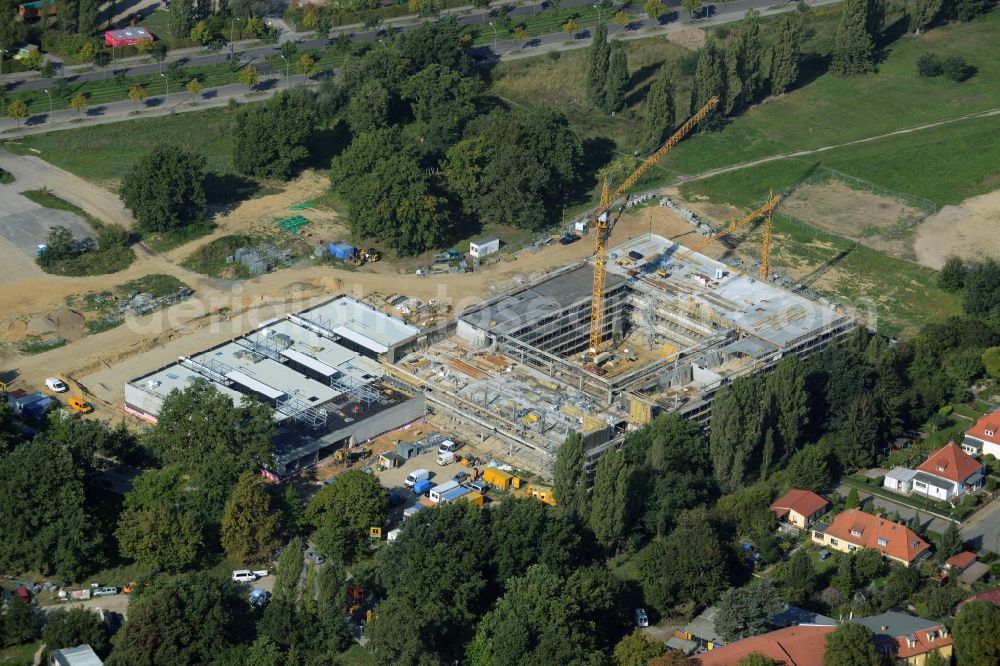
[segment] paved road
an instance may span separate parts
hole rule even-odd
[[[265,99],[285,86],[283,73],[274,73],[268,64],[258,62],[267,54],[274,53],[278,47],[266,46],[241,52],[243,59],[255,58],[263,78],[251,96],[241,84],[231,84],[202,92],[199,99],[193,99],[186,91],[174,92],[168,96],[159,96],[147,99],[142,106],[141,117],[150,117],[222,106],[231,100],[250,101]],[[7,138],[91,125],[107,124],[135,118],[135,106],[131,101],[124,100],[89,108],[79,120],[76,113],[69,109],[35,115],[25,121],[20,128],[14,119],[0,117],[0,133]],[[585,29],[571,38],[561,32],[532,39],[519,48],[510,40],[500,40],[495,50],[487,45],[471,49],[472,56],[481,62],[516,60],[540,55],[552,51],[563,51],[587,47],[591,40],[590,29]],[[677,21],[675,13],[666,15],[659,20],[637,20],[628,26],[609,25],[609,33],[620,39],[640,39],[658,36],[691,28],[691,23]],[[795,5],[768,5],[768,0],[738,0],[731,3],[711,19],[714,24],[740,21],[749,7],[760,7],[764,16],[793,10]],[[159,65],[139,65],[130,70],[130,74],[157,70]],[[322,40],[312,40],[300,44],[301,48],[322,48]],[[217,53],[205,56],[215,62],[222,62],[226,55]],[[813,6],[836,3],[841,0],[814,0]],[[363,33],[354,36],[359,39],[375,39],[376,33]],[[292,76],[289,84],[301,83],[302,77]],[[102,73],[80,74],[80,77],[101,77]],[[208,64],[201,60],[192,59],[187,64]],[[33,85],[37,82],[22,82],[21,86]],[[580,5],[582,0],[565,0]],[[517,8],[527,13],[530,7]],[[465,17],[475,22],[479,17]]]
[[[1000,501],[995,500],[980,510],[962,526],[961,532],[964,539],[969,542],[976,549],[983,549],[992,551],[1000,554]]]

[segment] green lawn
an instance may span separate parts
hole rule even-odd
[[[354,644],[344,652],[336,656],[336,663],[345,666],[374,666],[376,662],[370,652],[364,647],[359,644]]]
[[[207,170],[219,174],[232,174],[230,125],[233,114],[225,108],[130,121],[25,137],[6,144],[7,149],[20,154],[36,155],[62,168],[103,185],[115,187],[124,173],[130,169],[136,158],[147,153],[156,145],[162,143],[173,143],[197,149],[207,157]]]
[[[38,650],[41,645],[41,641],[37,641],[21,645],[0,649],[0,664],[7,666],[30,666],[33,662],[34,655]]]

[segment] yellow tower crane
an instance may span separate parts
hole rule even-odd
[[[730,223],[728,227],[696,244],[677,256],[678,260],[683,260],[721,238],[739,229],[762,216],[766,216],[764,232],[764,245],[762,250],[761,269],[761,278],[766,280],[768,260],[771,241],[771,217],[774,209],[782,199],[771,192],[764,204],[744,217]]]
[[[602,339],[602,328],[608,242],[614,222],[608,217],[607,213],[612,204],[623,195],[651,168],[704,118],[719,102],[719,97],[713,97],[693,115],[663,144],[638,167],[613,193],[609,195],[607,181],[603,187],[600,204],[591,217],[591,227],[595,230],[596,244],[590,329],[590,352],[593,358],[599,353]]]

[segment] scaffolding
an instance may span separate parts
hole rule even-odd
[[[276,403],[276,411],[313,429],[319,429],[326,425],[327,416],[327,412],[320,408],[315,407],[297,397],[286,394],[283,398],[279,398]]]
[[[237,344],[280,363],[284,363],[286,359],[280,353],[293,345],[292,341],[286,336],[278,334],[266,335],[262,331],[258,331],[236,340]]]
[[[182,366],[187,368],[210,380],[226,386],[231,386],[233,382],[226,375],[233,370],[233,368],[215,359],[206,359],[202,362],[186,357],[182,357],[178,360]]]
[[[368,406],[381,400],[381,396],[378,390],[374,389],[367,383],[349,374],[344,374],[340,377],[330,377],[330,383],[331,387],[339,389],[350,396],[356,401],[362,403]],[[358,370],[353,366],[347,366],[352,370]]]

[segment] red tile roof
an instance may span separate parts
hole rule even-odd
[[[956,613],[961,610],[962,606],[973,601],[983,601],[994,605],[1000,607],[1000,587],[986,591],[980,592],[959,603],[956,608]]]
[[[786,512],[790,510],[807,517],[830,505],[828,500],[808,490],[793,489],[771,504],[770,509],[779,519],[784,516]]]
[[[974,426],[966,431],[966,434],[977,439],[998,444],[1000,444],[1000,409],[980,418]],[[994,435],[987,435],[985,431],[990,431]]]
[[[983,466],[981,462],[964,452],[960,447],[953,443],[949,443],[932,454],[930,458],[915,469],[949,480],[956,483],[961,483],[974,474],[982,471]]]
[[[952,638],[950,633],[942,638],[941,633],[947,629],[942,624],[930,629],[921,629],[908,636],[902,636],[894,637],[891,642],[896,642],[894,653],[896,658],[903,659],[927,653],[933,650],[952,644]],[[909,644],[910,637],[915,639],[914,647],[910,649]]]
[[[907,527],[872,515],[856,509],[850,509],[839,514],[825,531],[825,535],[862,547],[877,551],[896,559],[910,563],[929,550],[930,545]]]
[[[958,569],[959,571],[963,571],[976,561],[977,555],[972,552],[966,551],[955,555],[945,561],[946,566]]]
[[[741,640],[690,658],[688,662],[695,666],[731,666],[744,656],[756,652],[763,654],[785,666],[822,666],[825,647],[825,637],[836,628],[831,626],[812,626],[800,625]]]

